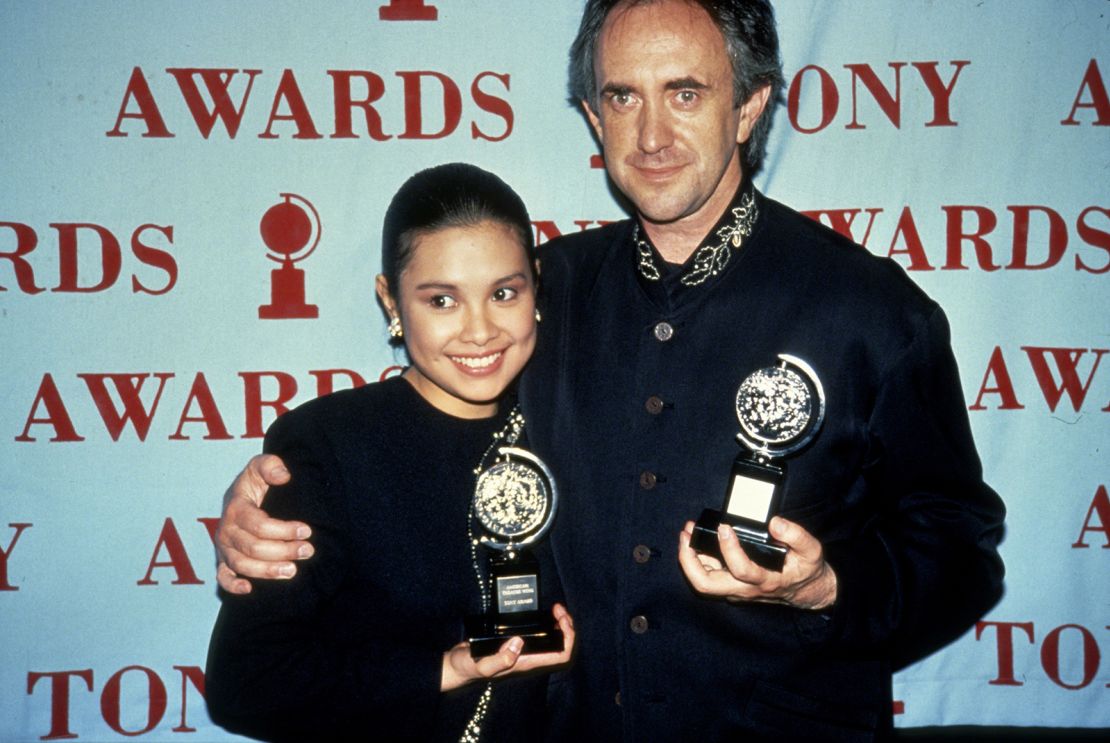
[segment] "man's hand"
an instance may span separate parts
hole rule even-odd
[[[723,597],[733,602],[748,601],[784,604],[808,610],[822,609],[832,605],[837,598],[837,580],[834,571],[824,560],[821,543],[799,525],[780,517],[774,517],[769,524],[771,536],[789,547],[782,573],[769,571],[752,562],[744,552],[733,529],[724,523],[718,528],[718,536],[724,564],[710,556],[697,553],[690,546],[694,522],[688,522],[679,536],[679,561],[685,575],[695,590],[706,595]]]
[[[250,592],[252,584],[245,578],[288,579],[296,573],[294,561],[310,557],[313,553],[313,546],[305,541],[311,534],[310,528],[302,522],[277,520],[268,517],[260,507],[270,486],[283,484],[289,481],[290,474],[279,457],[272,455],[254,456],[225,494],[224,510],[216,535],[218,559],[217,578],[220,586],[230,593],[245,594]]]
[[[575,635],[572,618],[562,604],[555,604],[552,612],[564,636],[564,649],[560,652],[553,652],[522,655],[523,641],[518,637],[509,638],[496,653],[480,659],[473,659],[470,655],[469,644],[465,642],[458,643],[444,654],[441,677],[441,691],[447,691],[461,687],[474,681],[542,669],[552,670],[569,662],[574,651]]]

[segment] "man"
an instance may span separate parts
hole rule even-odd
[[[792,734],[841,739],[881,738],[892,728],[891,671],[947,643],[969,627],[1001,594],[1002,566],[995,549],[1001,536],[1003,505],[981,478],[943,314],[898,268],[755,191],[749,179],[760,163],[772,105],[779,97],[781,70],[772,10],[761,0],[589,0],[571,55],[571,88],[603,146],[609,176],[635,208],[636,218],[554,241],[542,256],[547,308],[539,347],[520,387],[532,447],[552,468],[564,499],[551,542],[580,643],[575,663],[551,688],[557,737],[596,740],[710,740]],[[773,364],[781,352],[805,359],[825,388],[826,423],[808,448],[791,458],[781,517],[771,520],[771,535],[789,547],[781,573],[749,561],[730,528],[719,530],[723,563],[690,549],[691,518],[721,502],[736,448],[736,387],[752,371]],[[252,577],[292,572],[291,559],[309,552],[302,525],[271,522],[254,505],[281,471],[271,459],[254,460],[232,490],[219,543],[235,571]],[[245,582],[221,565],[221,584],[242,590]]]

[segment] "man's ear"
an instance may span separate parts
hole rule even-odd
[[[590,124],[599,140],[603,142],[603,132],[600,119],[598,115],[593,109],[589,102],[585,99],[581,99],[580,104]]]
[[[754,92],[740,108],[740,117],[736,137],[737,144],[743,144],[749,139],[755,126],[767,105],[771,90],[771,85],[765,85]]]

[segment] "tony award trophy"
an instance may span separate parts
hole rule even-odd
[[[544,536],[553,522],[557,504],[557,493],[552,475],[545,464],[528,450],[504,445],[497,450],[497,458],[478,475],[472,507],[472,544],[485,546],[495,553],[490,560],[489,582],[482,581],[483,614],[466,617],[464,626],[472,657],[477,658],[494,654],[508,638],[518,636],[524,641],[523,654],[563,650],[563,636],[548,608],[540,606],[540,578],[538,561],[525,549]]]
[[[696,551],[722,559],[717,532],[719,524],[727,524],[732,527],[749,559],[769,570],[781,572],[788,547],[770,536],[767,523],[779,511],[787,468],[781,458],[801,450],[813,440],[822,425],[825,411],[825,396],[818,377],[807,363],[793,356],[779,353],[777,365],[755,370],[743,380],[737,392],[735,406],[741,430],[736,439],[748,449],[741,451],[734,460],[722,511],[705,508],[695,525],[691,545]]]

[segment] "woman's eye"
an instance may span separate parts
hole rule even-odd
[[[447,309],[453,307],[457,304],[455,299],[449,295],[436,295],[431,298],[430,303],[434,307],[440,309]]]
[[[495,301],[502,302],[514,299],[518,294],[517,290],[507,287],[502,287],[495,290],[493,294],[493,298]]]

